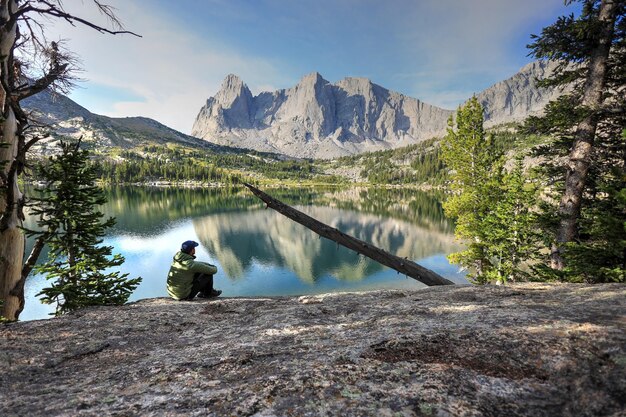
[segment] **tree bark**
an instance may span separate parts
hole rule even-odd
[[[574,138],[574,142],[568,158],[564,192],[559,205],[558,213],[561,220],[557,231],[556,240],[551,249],[551,268],[561,270],[566,266],[563,257],[564,246],[575,239],[581,210],[582,198],[590,165],[598,120],[597,114],[601,107],[607,72],[608,61],[614,30],[617,6],[614,0],[602,0],[598,18],[601,30],[596,47],[591,54],[588,71],[584,87],[582,103],[589,111],[589,115],[578,124]]]
[[[20,282],[25,245],[25,238],[21,229],[23,217],[21,211],[22,195],[18,186],[19,127],[13,106],[14,105],[11,88],[13,84],[13,51],[17,37],[17,24],[11,16],[17,8],[16,0],[1,0],[0,5],[0,107],[1,111],[0,128],[1,137],[0,142],[4,145],[0,150],[0,160],[4,165],[1,170],[0,215],[0,300],[4,301],[0,315],[10,320],[16,320],[23,307],[23,292],[15,291]]]
[[[248,188],[271,208],[320,235],[372,259],[429,286],[440,285],[453,285],[453,282],[440,276],[436,273],[409,260],[398,257],[372,245],[348,235],[317,220],[275,199],[251,185],[246,183],[244,185]]]
[[[22,110],[19,104],[20,100],[44,90],[57,81],[70,81],[71,59],[60,51],[54,42],[48,43],[43,39],[37,39],[37,34],[31,30],[31,44],[43,49],[50,48],[49,65],[42,77],[29,83],[24,83],[14,57],[17,41],[20,36],[17,20],[28,21],[28,14],[63,20],[73,25],[78,23],[103,33],[140,35],[122,29],[121,24],[110,7],[97,0],[93,2],[118,30],[107,29],[64,11],[62,1],[58,0],[32,2],[20,0],[0,0],[0,145],[0,217],[0,301],[4,302],[0,315],[11,320],[17,320],[24,304],[23,290],[25,278],[32,265],[23,271],[22,266],[24,258],[25,238],[21,228],[24,217],[22,211],[24,200],[17,181],[22,172],[28,150],[41,137],[31,137],[27,142],[23,131],[28,127],[28,116]],[[30,60],[25,55],[26,65],[36,63],[37,59]],[[27,49],[25,53],[32,55],[32,51]]]

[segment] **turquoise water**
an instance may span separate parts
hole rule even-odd
[[[381,288],[422,288],[422,284],[323,238],[268,208],[245,190],[204,190],[119,187],[106,189],[109,201],[102,209],[105,215],[117,217],[117,224],[104,241],[127,259],[121,270],[144,279],[129,300],[166,296],[165,279],[173,255],[184,240],[194,240],[200,243],[196,253],[198,259],[215,264],[218,268],[214,284],[227,297],[313,294],[340,291],[360,291]],[[342,231],[402,257],[407,257],[456,282],[465,283],[464,274],[446,260],[446,255],[460,249],[452,234],[452,224],[444,217],[437,197],[416,191],[354,189],[341,191],[315,189],[311,190],[275,189],[267,192],[313,217]],[[24,320],[47,318],[55,306],[41,304],[36,295],[47,283],[43,276],[30,276],[26,284],[26,306],[20,318]],[[27,226],[33,224],[33,219],[27,219]]]

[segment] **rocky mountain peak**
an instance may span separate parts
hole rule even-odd
[[[230,73],[224,79],[221,86],[221,90],[237,90],[243,88],[245,85],[240,77],[234,74]]]
[[[230,74],[225,77],[220,89],[215,96],[209,98],[198,117],[206,117],[214,120],[211,126],[228,126],[244,128],[251,128],[253,124],[251,120],[251,110],[253,95],[245,83],[237,75]]]
[[[232,107],[235,101],[241,98],[244,102],[248,102],[252,98],[252,94],[246,84],[241,79],[241,78],[233,74],[228,74],[222,83],[221,87],[215,97],[217,102],[221,104],[224,107]]]
[[[285,136],[297,141],[305,143],[313,139],[318,140],[331,134],[335,128],[335,102],[333,90],[333,86],[317,72],[313,72],[304,76],[296,86],[285,91],[284,99],[274,114],[275,118],[285,122],[281,127]]]
[[[385,95],[389,93],[387,89],[375,84],[370,80],[366,78],[362,77],[347,77],[335,83],[337,86],[349,94],[354,95],[361,95],[366,98],[372,98],[375,94],[373,89],[377,89],[380,94]]]
[[[226,77],[221,89],[200,111],[192,129],[192,135],[224,145],[281,153],[297,157],[329,158],[356,153],[403,146],[446,134],[447,121],[454,111],[436,107],[373,83],[369,79],[360,77],[347,77],[333,84],[324,79],[317,71],[304,76],[294,87],[254,97],[239,77],[232,74]],[[540,113],[547,102],[557,97],[561,92],[540,88],[537,81],[550,73],[554,64],[535,62],[524,66],[519,73],[475,95],[484,106],[487,126],[523,120],[527,115]]]
[[[362,77],[346,77],[336,83],[338,86],[347,87],[362,87],[360,88],[366,87],[371,88],[374,84],[370,79]]]
[[[323,84],[328,83],[328,81],[324,79],[320,73],[318,72],[312,72],[302,77],[298,84],[299,85],[315,85],[319,83]]]

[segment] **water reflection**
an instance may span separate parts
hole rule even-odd
[[[384,268],[378,263],[367,259],[357,264],[359,255],[347,249],[338,247],[334,242],[319,237],[311,231],[272,210],[258,210],[239,213],[219,214],[193,220],[194,229],[201,242],[211,256],[218,260],[228,277],[234,279],[243,277],[255,262],[259,262],[287,268],[303,280],[311,283],[328,273],[339,279],[357,281]],[[442,253],[449,253],[459,249],[451,234],[419,227],[402,220],[329,207],[308,206],[297,208],[322,222],[401,257],[420,259]]]
[[[172,258],[182,241],[192,239],[201,243],[198,252],[199,258],[217,264],[216,286],[224,291],[224,296],[252,296],[287,295],[381,288],[418,288],[423,285],[412,279],[405,280],[389,269],[317,235],[270,209],[265,210],[263,204],[245,189],[191,189],[118,187],[107,188],[108,202],[102,208],[103,214],[117,218],[117,224],[103,242],[127,258],[121,270],[133,276],[143,276],[143,281],[130,299],[166,296],[165,276]],[[419,192],[402,190],[270,189],[268,193],[329,225],[400,256],[412,259],[454,281],[464,282],[463,275],[447,262],[445,255],[459,248],[452,235],[453,225],[444,217],[438,197]],[[34,295],[47,285],[43,276],[31,276],[26,283],[26,306],[22,319],[44,318],[54,309],[40,304]],[[26,227],[35,227],[34,218],[27,217]],[[29,239],[27,251],[33,245]]]

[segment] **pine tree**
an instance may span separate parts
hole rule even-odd
[[[484,233],[483,220],[488,209],[489,191],[486,186],[494,160],[494,156],[490,149],[490,142],[486,136],[483,127],[483,108],[474,96],[467,104],[459,108],[456,117],[456,131],[452,119],[450,119],[448,132],[441,145],[443,160],[452,173],[449,188],[453,194],[444,204],[444,209],[447,215],[456,219],[455,235],[459,238],[467,241],[467,250],[450,255],[450,260],[465,267],[473,267],[476,273],[469,273],[478,283],[484,283],[486,279],[485,271],[491,268],[491,263],[487,253]]]
[[[610,164],[602,164],[590,172],[589,192],[584,195],[584,204],[581,212],[579,224],[579,233],[576,240],[566,245],[565,258],[567,262],[563,270],[555,277],[569,281],[594,283],[603,282],[626,282],[626,174],[623,161],[616,161],[610,158],[614,162]],[[555,278],[554,271],[544,268],[537,271],[544,274],[549,278]],[[621,135],[622,145],[622,155],[626,154],[623,145],[626,141],[626,129]]]
[[[114,217],[102,221],[103,214],[98,211],[98,206],[105,203],[106,199],[101,189],[95,185],[96,175],[96,166],[89,164],[88,151],[80,149],[80,141],[76,143],[60,143],[61,153],[49,159],[49,163],[40,167],[39,177],[45,182],[45,188],[41,190],[45,196],[34,199],[33,214],[39,217],[38,224],[40,232],[28,231],[28,234],[38,236],[38,242],[44,241],[50,248],[47,262],[34,268],[37,272],[45,274],[52,282],[51,286],[43,289],[39,295],[43,295],[42,302],[57,304],[56,314],[60,314],[90,305],[124,304],[142,278],[127,279],[128,274],[122,274],[109,268],[120,266],[125,260],[120,254],[111,256],[112,247],[101,245],[107,229],[115,224]]]
[[[486,187],[493,198],[482,224],[484,231],[484,238],[488,245],[487,251],[492,260],[493,267],[486,272],[487,280],[499,282],[526,280],[529,275],[520,267],[535,259],[539,248],[539,235],[536,230],[537,215],[533,208],[536,204],[537,189],[535,185],[525,179],[521,154],[520,154],[513,169],[509,173],[499,164],[495,164],[492,170],[493,174]]]
[[[531,208],[535,203],[535,192],[533,187],[523,179],[521,160],[509,174],[503,167],[503,154],[497,151],[492,137],[486,135],[483,126],[483,108],[474,96],[458,110],[456,117],[456,130],[452,119],[446,136],[442,142],[441,153],[443,160],[451,172],[449,187],[452,194],[444,204],[445,213],[456,220],[455,236],[466,242],[466,250],[449,255],[451,261],[471,270],[467,275],[477,283],[502,282],[524,278],[520,265],[533,257],[537,249],[537,236],[533,231],[535,219]]]
[[[63,46],[63,42],[55,41],[46,36],[47,25],[58,19],[73,25],[84,25],[100,32],[113,34],[132,33],[123,30],[111,7],[98,0],[93,1],[98,10],[109,19],[110,26],[119,30],[112,30],[76,16],[66,10],[63,0],[1,0],[0,5],[0,133],[0,161],[6,161],[0,168],[0,287],[1,315],[10,320],[17,320],[24,305],[24,273],[23,268],[25,241],[22,230],[24,215],[22,211],[25,200],[18,183],[24,174],[24,169],[33,145],[43,138],[49,136],[49,132],[43,132],[37,127],[41,123],[33,123],[32,115],[21,108],[21,101],[49,88],[66,92],[71,87],[77,60]]]
[[[601,209],[610,199],[602,187],[613,175],[624,182],[624,142],[621,132],[626,123],[626,2],[622,0],[579,0],[583,10],[577,18],[573,15],[561,17],[553,24],[543,29],[541,35],[535,37],[530,47],[533,57],[558,62],[558,66],[550,78],[543,82],[544,86],[560,87],[567,86],[567,93],[546,107],[545,116],[530,118],[526,124],[530,131],[553,135],[554,141],[540,149],[546,160],[544,172],[555,202],[551,208],[546,205],[544,229],[551,238],[550,264],[553,277],[577,280],[573,269],[568,268],[568,262],[583,254],[587,239],[599,226],[594,225],[612,214]],[[614,267],[624,264],[624,254],[616,254],[611,263]],[[587,256],[591,268],[595,264],[594,257]],[[602,256],[598,265],[605,265],[606,257]],[[616,168],[622,174],[615,174]]]

